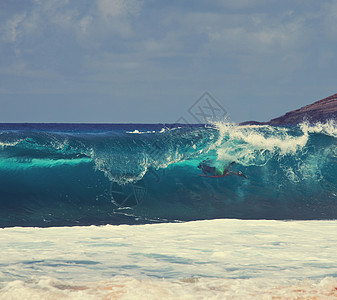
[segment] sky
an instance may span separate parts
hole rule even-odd
[[[284,113],[337,93],[337,0],[171,0],[0,0],[0,122],[78,122],[113,123],[172,123],[185,114],[204,92],[208,92],[228,113],[230,119],[235,122],[250,120],[267,121]]]

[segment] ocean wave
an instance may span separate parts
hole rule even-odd
[[[154,127],[153,134],[128,134],[137,129],[122,131],[113,130],[95,133],[85,132],[7,131],[0,134],[0,155],[2,211],[0,224],[22,224],[36,222],[40,225],[49,218],[50,224],[69,224],[73,218],[78,222],[108,223],[129,222],[130,217],[121,217],[121,208],[132,207],[135,216],[132,220],[189,220],[234,217],[238,218],[297,219],[336,218],[337,173],[336,129],[335,122],[311,124],[304,123],[296,127],[242,126],[226,123],[216,123],[211,126],[175,126],[168,130]],[[203,173],[196,167],[204,160],[212,161],[215,166],[223,169],[234,161],[231,170],[244,172],[248,179],[236,176],[217,179],[199,177]],[[11,207],[11,203],[16,203],[21,210],[19,215]],[[50,208],[53,217],[44,216]]]

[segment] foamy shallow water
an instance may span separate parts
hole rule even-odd
[[[0,230],[1,255],[0,260],[0,278],[1,282],[0,299],[295,299],[337,299],[337,221],[294,221],[288,222],[278,221],[212,220],[180,223],[137,225],[43,228],[6,228]]]
[[[149,279],[141,280],[133,278],[115,277],[109,281],[103,282],[92,282],[83,284],[68,283],[50,278],[40,278],[29,282],[15,281],[8,284],[1,293],[0,299],[337,299],[337,283],[336,279],[328,277],[320,281],[316,282],[308,280],[300,281],[293,280],[286,282],[282,282],[265,279],[209,279],[201,278],[197,279],[173,280],[169,280]]]

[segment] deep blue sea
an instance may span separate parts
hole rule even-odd
[[[294,127],[243,126],[227,123],[201,124],[191,125],[179,124],[0,124],[0,299],[204,299],[337,299],[337,127],[334,122],[312,124],[304,123]],[[208,167],[223,170],[233,161],[227,172],[233,175],[219,178],[203,177],[203,171],[197,166],[204,162]],[[247,177],[236,176],[239,171]]]
[[[295,127],[241,126],[220,123],[211,125],[151,124],[0,124],[0,226],[38,226],[42,227],[76,225],[133,224],[227,218],[245,219],[310,220],[337,218],[337,163],[336,137],[337,131],[332,123],[311,125],[305,124]],[[220,168],[235,160],[231,170],[243,172],[248,178],[229,176],[222,178],[201,178],[202,171],[196,167],[205,159],[209,159]]]

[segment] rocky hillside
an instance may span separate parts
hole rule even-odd
[[[337,93],[331,96],[321,100],[315,102],[299,109],[288,112],[284,115],[277,118],[273,119],[268,122],[260,122],[252,121],[241,123],[243,125],[251,124],[252,125],[256,124],[279,125],[295,125],[301,123],[305,119],[311,122],[322,122],[326,121],[330,119],[337,119]]]

